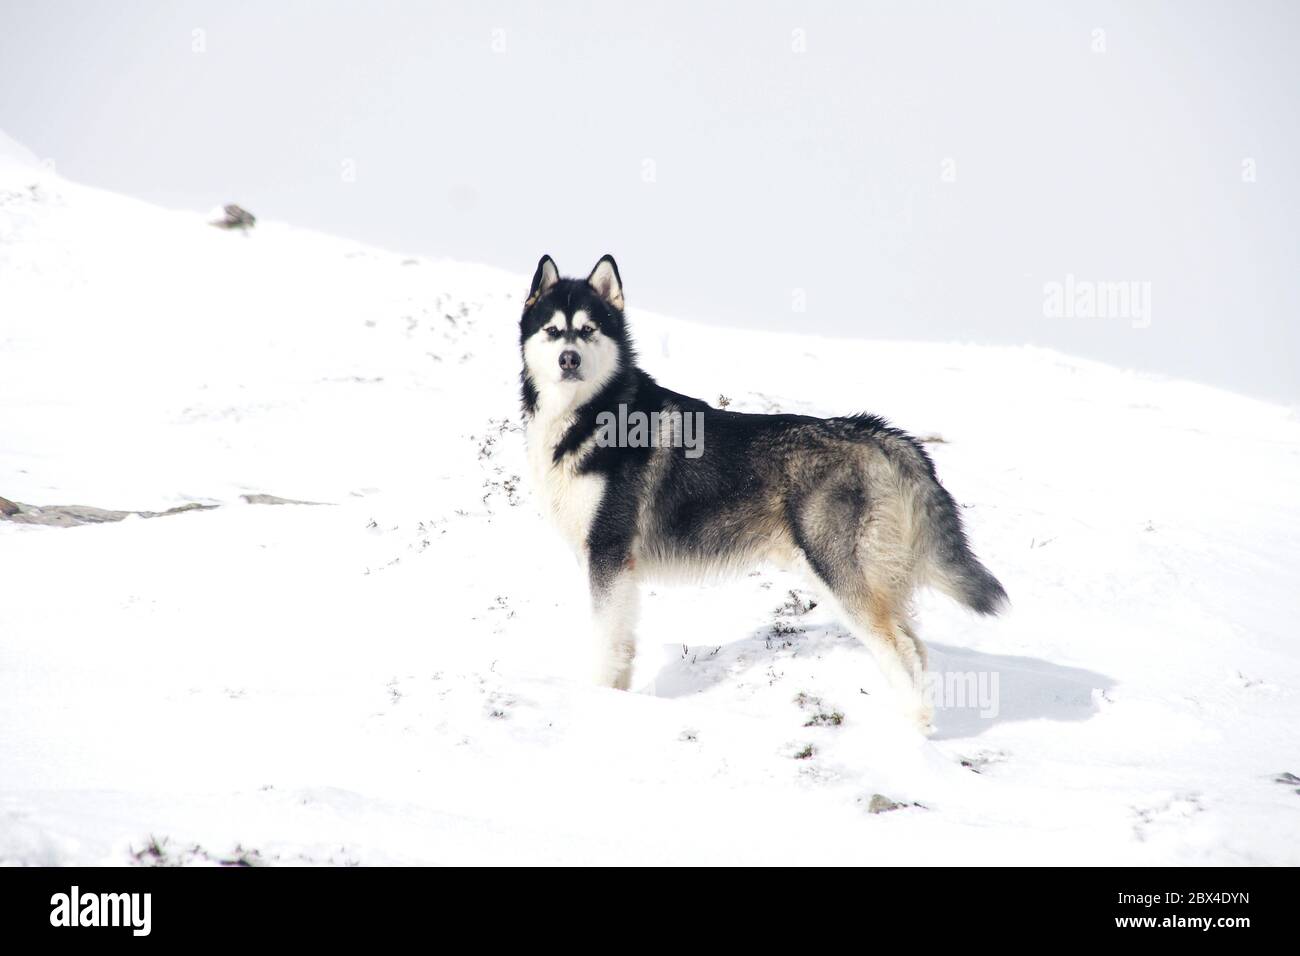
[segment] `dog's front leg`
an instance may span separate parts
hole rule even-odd
[[[624,549],[602,549],[591,553],[589,570],[595,635],[595,680],[600,685],[625,690],[630,686],[635,648],[635,630],[639,605],[639,589],[633,570],[633,563]]]

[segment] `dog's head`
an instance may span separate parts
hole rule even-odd
[[[631,354],[625,327],[623,291],[618,269],[612,256],[606,255],[598,262],[586,280],[561,278],[553,260],[546,255],[539,261],[521,319],[524,399],[530,410],[539,401],[556,411],[576,406],[592,397],[630,364]]]

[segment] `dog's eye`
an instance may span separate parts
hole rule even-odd
[[[554,339],[560,337],[560,330],[554,326],[550,326],[543,329],[549,338]]]
[[[591,338],[595,331],[595,327],[588,326],[581,329],[578,334],[582,339],[587,340]]]

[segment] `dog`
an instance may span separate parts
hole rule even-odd
[[[878,417],[864,414],[824,419],[792,414],[747,414],[720,409],[663,387],[639,367],[625,313],[623,283],[613,256],[605,255],[586,279],[562,278],[548,255],[537,266],[520,320],[521,386],[529,468],[544,510],[582,560],[588,576],[596,635],[595,678],[600,685],[628,689],[635,655],[639,581],[659,579],[705,579],[770,562],[795,571],[832,601],[843,622],[867,647],[923,732],[931,729],[932,707],[923,685],[927,654],[910,614],[911,596],[920,586],[932,586],[979,614],[997,614],[1008,601],[1004,588],[971,552],[956,503],[937,479],[934,463],[917,440]]]

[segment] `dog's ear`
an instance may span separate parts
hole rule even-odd
[[[624,298],[622,284],[617,265],[613,257],[607,254],[601,258],[594,268],[587,280],[589,284],[601,298],[620,311],[624,310]]]
[[[532,282],[528,298],[525,303],[525,309],[529,308],[548,290],[559,281],[558,269],[554,262],[549,255],[544,255],[539,261]]]

